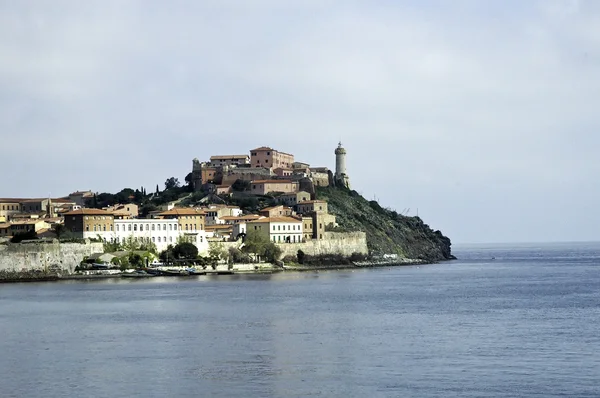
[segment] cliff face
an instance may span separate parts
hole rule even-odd
[[[398,214],[394,211],[382,208],[376,201],[367,201],[355,191],[351,191],[343,188],[324,187],[316,187],[316,193],[317,199],[328,200],[329,212],[336,215],[340,232],[362,231],[366,232],[369,251],[374,255],[391,254],[395,253],[402,257],[432,261],[442,261],[456,258],[451,254],[451,241],[439,231],[434,231],[418,217],[409,217]]]

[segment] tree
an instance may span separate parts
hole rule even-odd
[[[253,253],[257,255],[265,257],[266,260],[273,263],[278,259],[281,254],[281,249],[276,244],[272,242],[264,235],[258,233],[253,230],[249,230],[244,241],[244,246],[242,250],[247,253]]]
[[[141,243],[131,235],[124,239],[122,246],[123,250],[132,252],[138,250],[140,250],[141,246]]]
[[[299,264],[303,264],[304,263],[305,253],[301,250],[299,249],[297,252],[297,260]]]
[[[27,232],[16,233],[10,240],[11,243],[19,243],[24,240],[30,240],[37,239],[37,235],[36,231],[32,229],[33,230],[25,231]]]
[[[194,191],[193,179],[193,175],[191,172],[187,174],[185,178],[186,186],[187,191],[192,192]]]
[[[178,259],[182,259],[193,260],[198,257],[198,249],[193,243],[187,242],[177,243],[173,248],[173,256]]]
[[[143,250],[144,251],[149,252],[155,255],[159,253],[158,252],[157,247],[155,243],[151,241],[143,241],[145,242],[141,242],[140,245],[139,250]]]
[[[215,270],[217,265],[219,260],[223,260],[227,259],[227,252],[221,243],[211,242],[209,245],[209,252],[208,250],[210,262],[213,268]]]
[[[64,232],[65,232],[65,228],[64,224],[55,224],[53,230],[54,228],[54,232],[56,235],[57,239],[60,239]]]
[[[131,265],[135,267],[139,267],[139,266],[143,265],[143,261],[142,256],[136,253],[131,253],[128,258]]]
[[[180,187],[180,184],[177,178],[173,177],[169,177],[165,182],[165,189],[167,190]]]

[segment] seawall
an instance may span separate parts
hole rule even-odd
[[[77,265],[87,256],[96,253],[103,253],[103,243],[92,242],[86,241],[86,243],[61,243],[56,240],[49,242],[28,241],[12,244],[4,244],[0,245],[0,271],[12,271],[14,272],[36,270],[45,270],[53,268],[72,273]]]
[[[334,232],[325,232],[323,240],[313,240],[302,243],[286,243],[278,244],[282,251],[282,257],[289,256],[296,256],[298,251],[301,250],[307,255],[314,256],[325,254],[338,254],[350,257],[353,253],[368,254],[367,240],[365,232],[352,232],[348,233]]]

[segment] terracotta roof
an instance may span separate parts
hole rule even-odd
[[[161,216],[167,216],[172,215],[176,216],[193,215],[204,215],[204,213],[192,208],[174,208],[172,209],[158,214]]]
[[[46,198],[41,198],[43,199],[37,198],[30,198],[28,199],[24,199],[20,201],[23,203],[25,203],[40,202],[48,199]]]
[[[67,198],[53,198],[50,200],[54,203],[75,203],[75,202]]]
[[[10,228],[10,225],[12,224],[8,223],[0,223],[0,229],[9,228]]]
[[[262,146],[262,147],[257,148],[250,150],[253,151],[273,151],[273,149],[269,147]]]
[[[220,159],[232,159],[249,158],[249,156],[247,155],[217,155],[215,156],[211,156],[210,158],[211,160],[215,159],[219,160]]]
[[[68,196],[87,196],[85,195],[93,196],[93,193],[90,191],[77,191],[72,193]]]
[[[34,219],[28,219],[12,220],[10,223],[10,224],[15,225],[19,225],[36,224],[40,222],[45,222],[44,219],[41,219],[38,218]]]
[[[114,213],[110,212],[104,210],[92,208],[83,208],[81,209],[75,210],[67,212],[63,214],[64,216],[85,215],[107,215],[112,216],[113,214]]]
[[[279,207],[283,208],[283,205],[276,205],[278,206],[273,206],[261,209],[260,211],[262,212],[263,211],[269,211],[274,209],[281,208]]]
[[[248,222],[250,223],[266,223],[276,222],[297,223],[301,223],[301,221],[295,218],[291,217],[270,217],[266,218],[256,220]]]
[[[256,181],[251,181],[251,184],[262,184],[266,183],[273,184],[289,184],[293,182],[289,180],[254,180]]]
[[[236,216],[235,216],[224,216],[219,218],[222,220],[236,220],[240,218]]]
[[[322,200],[309,200],[307,201],[303,201],[296,203],[299,205],[305,204],[322,203],[327,203],[326,201]]]
[[[24,200],[27,200],[23,198],[0,198],[0,202],[5,203],[5,202],[14,203],[19,203]]]
[[[217,230],[219,229],[223,230],[227,229],[231,229],[234,227],[231,225],[219,224],[215,224],[217,225],[205,226],[205,231]]]

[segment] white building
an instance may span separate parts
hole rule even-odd
[[[276,243],[297,243],[302,242],[302,238],[303,234],[302,229],[302,221],[291,217],[271,217],[269,218],[264,218],[253,221],[247,222],[247,232],[254,231],[264,236],[268,237],[269,240]]]

